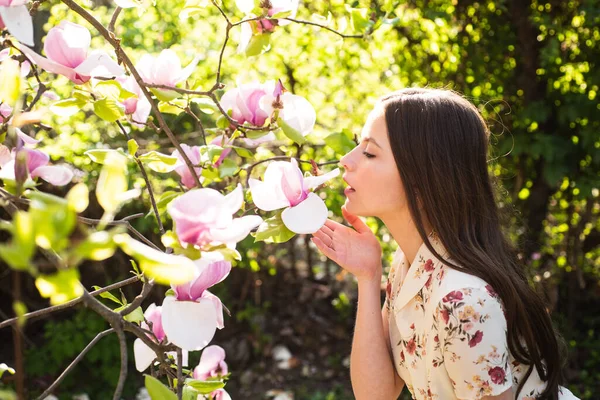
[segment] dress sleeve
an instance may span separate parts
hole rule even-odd
[[[512,386],[512,381],[506,332],[507,324],[503,308],[499,297],[489,285],[484,288],[467,288],[449,292],[438,304],[435,311],[433,329],[435,329],[435,349],[440,351],[443,359],[434,361],[436,367],[444,366],[452,382],[456,397],[460,399],[479,399],[485,396],[493,396],[501,394]]]

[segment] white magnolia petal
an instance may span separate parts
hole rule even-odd
[[[209,344],[215,333],[217,326],[217,314],[212,301],[205,299],[200,299],[196,302],[190,301],[177,301],[172,295],[165,298],[162,307],[162,317],[163,327],[169,341],[185,350],[192,351],[200,350]]]
[[[296,206],[288,208],[282,212],[282,219],[285,226],[292,231],[298,234],[312,234],[321,228],[327,220],[328,209],[322,199],[314,193],[309,193],[308,197]]]
[[[23,43],[30,46],[34,46],[34,31],[32,18],[25,4],[20,6],[0,7],[0,16],[9,32],[18,40]]]
[[[243,190],[241,184],[238,183],[235,189],[224,197],[224,201],[223,206],[233,214],[239,210],[243,204],[244,200]]]
[[[246,14],[250,13],[253,10],[254,6],[254,0],[236,0],[236,5],[238,9],[242,12]]]
[[[109,78],[115,76],[122,76],[125,72],[122,67],[117,64],[108,54],[102,51],[92,51],[85,60],[73,70],[81,75],[88,76],[104,77]]]
[[[24,143],[29,144],[36,144],[40,142],[40,140],[38,140],[24,133],[21,129],[17,128],[15,128],[15,131],[17,135]]]
[[[290,205],[289,201],[286,198],[279,187],[251,178],[249,181],[250,190],[254,204],[260,209],[264,211],[271,211],[286,207]]]
[[[193,72],[201,58],[200,56],[196,56],[181,72],[177,80],[177,82],[181,82],[186,80]]]
[[[134,353],[135,363],[136,369],[140,372],[142,372],[148,368],[152,363],[156,356],[155,352],[149,347],[139,338],[134,341]]]
[[[62,186],[68,184],[72,179],[74,175],[72,171],[68,167],[57,165],[59,166],[42,166],[35,169],[31,174],[32,178],[39,177],[51,184],[57,186]]]
[[[340,173],[339,167],[335,169],[322,175],[316,176],[304,177],[304,189],[309,190],[315,188],[329,180],[334,178],[338,176]]]
[[[246,22],[241,25],[239,42],[237,50],[238,53],[244,53],[250,42],[252,38],[253,33],[252,28],[249,22]]]
[[[236,243],[244,239],[250,232],[250,231],[258,226],[262,223],[262,217],[255,215],[250,215],[239,218],[234,218],[230,226],[224,229],[211,229],[211,236],[214,241],[225,243]]]
[[[301,135],[305,136],[313,130],[316,120],[316,112],[313,106],[303,97],[289,93],[284,93],[281,97],[284,107],[280,115],[283,120],[291,127],[298,131]]]

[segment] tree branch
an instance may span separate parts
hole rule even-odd
[[[85,347],[71,363],[63,372],[38,398],[38,400],[42,400],[52,393],[53,390],[63,381],[66,376],[84,357],[91,348],[101,339],[111,333],[115,331],[112,327],[102,332],[98,333],[94,339]]]

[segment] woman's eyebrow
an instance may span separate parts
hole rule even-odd
[[[372,143],[378,147],[381,148],[381,147],[374,138],[368,137],[364,138],[363,137],[363,141],[370,143]]]

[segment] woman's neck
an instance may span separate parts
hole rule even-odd
[[[423,242],[414,222],[408,213],[397,213],[381,218],[405,256],[410,266],[411,265],[419,250]],[[430,232],[429,224],[425,223],[426,232]]]

